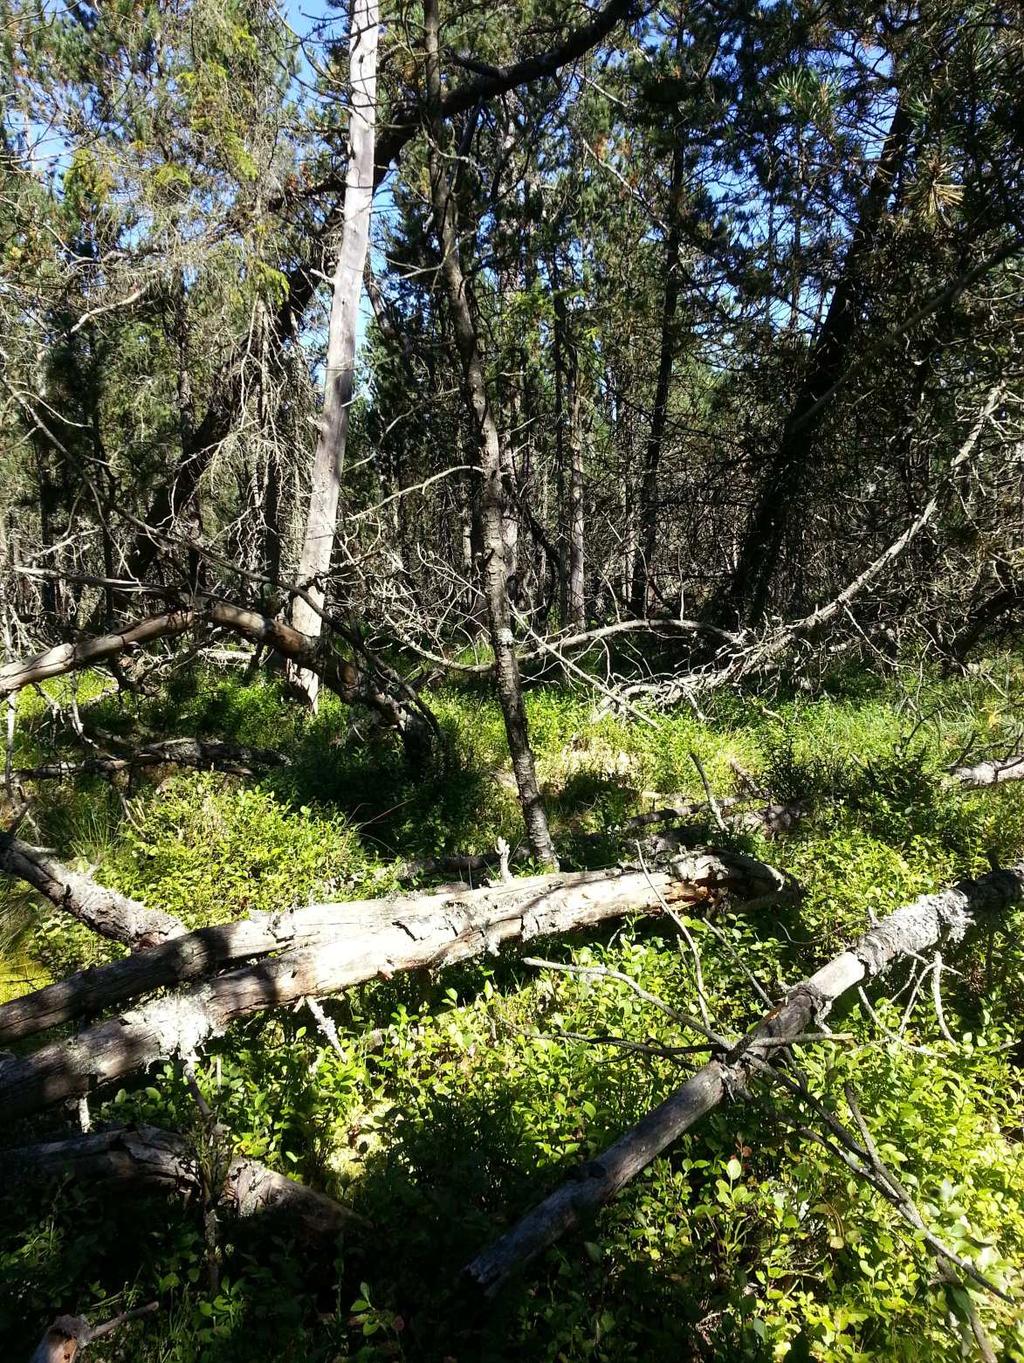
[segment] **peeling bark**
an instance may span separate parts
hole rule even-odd
[[[978,915],[1000,911],[1018,903],[1024,893],[1024,863],[918,899],[889,915],[852,946],[790,992],[781,1005],[767,1014],[727,1055],[710,1061],[595,1160],[591,1160],[470,1263],[465,1271],[471,1282],[488,1295],[495,1295],[514,1273],[603,1205],[683,1134],[718,1105],[730,1088],[741,1088],[760,1066],[777,1060],[780,1041],[801,1035],[826,1016],[834,1002],[855,986],[878,975],[903,956],[925,952],[942,940],[960,941]]]
[[[67,913],[101,935],[134,948],[152,947],[183,934],[185,929],[180,920],[169,914],[154,910],[118,892],[99,885],[89,877],[73,870],[10,833],[0,831],[0,870],[30,885],[63,912]]]
[[[591,872],[526,878],[483,889],[340,905],[313,906],[290,915],[201,931],[158,950],[161,968],[209,973],[217,967],[216,950],[248,956],[280,947],[289,940],[303,942],[265,959],[148,1002],[120,1016],[88,1028],[69,1041],[51,1043],[29,1055],[0,1061],[0,1104],[10,1119],[67,1098],[77,1098],[172,1055],[192,1056],[237,1019],[310,996],[323,998],[372,979],[418,968],[439,968],[498,948],[506,942],[579,930],[629,913],[658,913],[662,902],[691,902],[705,898],[710,889],[732,888],[755,894],[775,884],[775,873],[754,859],[701,851],[674,859],[671,872]],[[126,976],[135,992],[154,952],[135,961],[103,967],[3,1007],[4,1018],[21,1018],[19,1035],[26,1035],[28,1014],[52,1020],[88,1006],[90,981],[100,979],[111,997],[110,981],[123,989]],[[150,990],[164,977],[150,973],[143,987]]]

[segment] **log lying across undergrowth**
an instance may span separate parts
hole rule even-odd
[[[287,765],[287,758],[281,753],[269,749],[255,748],[231,742],[185,737],[150,743],[122,755],[95,754],[79,761],[56,760],[28,768],[18,768],[12,773],[17,780],[60,780],[93,775],[110,777],[142,769],[166,765],[179,765],[205,770],[213,769],[233,775],[252,776],[271,767]]]
[[[26,686],[109,662],[123,653],[135,653],[144,646],[193,631],[217,628],[248,640],[319,674],[325,685],[347,703],[364,704],[375,710],[384,722],[404,734],[422,724],[423,718],[403,693],[399,698],[386,692],[369,673],[361,672],[355,662],[320,646],[320,640],[301,633],[280,620],[218,598],[199,595],[185,604],[102,636],[57,645],[26,659],[16,660],[0,666],[0,699]]]
[[[128,946],[144,948],[168,941],[184,933],[184,925],[174,916],[146,906],[114,890],[103,887],[89,877],[67,867],[44,851],[32,846],[12,833],[0,831],[0,870],[29,884],[58,908],[74,917],[99,934]]]
[[[1024,779],[1024,755],[1017,754],[1004,759],[987,760],[972,766],[958,767],[951,771],[952,778],[961,786],[968,789],[983,788],[1012,781]]]
[[[779,886],[779,874],[751,858],[727,852],[694,852],[674,859],[669,871],[568,873],[525,878],[481,889],[310,907],[193,933],[132,959],[86,972],[3,1007],[0,1013],[25,1036],[30,1014],[49,1019],[78,1015],[85,1009],[183,979],[202,979],[191,988],[178,990],[32,1053],[0,1062],[0,1108],[12,1118],[64,1099],[85,1096],[97,1086],[123,1078],[171,1055],[191,1056],[240,1017],[309,997],[330,995],[375,978],[418,968],[446,966],[513,941],[573,931],[627,914],[659,912],[662,902],[695,902],[717,888],[756,896]],[[236,960],[276,951],[280,953],[208,979],[217,969]]]
[[[19,1178],[69,1177],[112,1192],[130,1194],[139,1191],[209,1196],[213,1190],[203,1188],[196,1157],[184,1136],[144,1125],[114,1129],[3,1152],[6,1169]],[[326,1237],[336,1234],[354,1215],[334,1200],[251,1159],[236,1156],[228,1160],[216,1195],[219,1204],[241,1219],[269,1216],[310,1237]]]
[[[885,918],[848,949],[798,985],[727,1054],[711,1060],[596,1159],[588,1162],[466,1267],[467,1278],[487,1295],[495,1295],[510,1277],[550,1245],[592,1215],[681,1136],[723,1101],[729,1091],[742,1091],[749,1078],[779,1058],[780,1043],[801,1036],[823,1020],[836,1000],[859,984],[882,973],[898,959],[927,951],[943,939],[959,941],[980,914],[998,912],[1019,903],[1024,895],[1024,863],[934,894],[924,895]]]

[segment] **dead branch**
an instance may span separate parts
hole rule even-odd
[[[991,419],[1003,395],[1003,384],[997,384],[989,392],[970,429],[926,503],[898,537],[894,540],[832,599],[801,618],[774,626],[759,637],[748,631],[736,636],[736,642],[722,650],[715,665],[666,680],[637,683],[621,688],[620,694],[625,702],[646,696],[665,705],[740,682],[770,670],[800,641],[818,635],[869,586],[883,575],[934,518],[954,483],[957,474],[971,459],[983,431]]]
[[[60,1316],[50,1325],[30,1359],[30,1363],[71,1363],[80,1351],[95,1341],[113,1332],[124,1324],[150,1314],[159,1308],[155,1301],[144,1306],[126,1311],[95,1327],[91,1326],[84,1317]]]
[[[965,766],[953,768],[950,773],[952,779],[965,788],[971,789],[988,787],[1007,782],[1024,779],[1024,755],[1017,754],[1001,760],[984,761],[972,766]]]
[[[3,1152],[6,1165],[21,1178],[71,1178],[105,1191],[132,1195],[139,1191],[196,1197],[203,1189],[196,1157],[185,1136],[144,1125],[110,1130]],[[219,1203],[241,1219],[269,1215],[316,1239],[336,1234],[355,1214],[334,1200],[251,1159],[234,1155],[227,1163],[218,1193]]]
[[[324,684],[348,703],[364,703],[377,711],[388,725],[404,733],[412,721],[407,707],[384,692],[352,662],[321,646],[321,642],[299,632],[281,621],[219,599],[199,597],[189,605],[154,616],[116,632],[75,643],[58,645],[30,658],[0,666],[0,698],[28,685],[111,661],[123,653],[136,651],[147,644],[182,635],[191,629],[218,627],[271,650],[322,677]]]
[[[94,775],[109,777],[146,768],[165,765],[180,765],[205,770],[218,770],[232,775],[251,776],[270,767],[287,765],[289,760],[284,754],[268,749],[255,748],[229,742],[185,737],[150,743],[122,756],[100,755],[77,761],[58,760],[33,767],[15,769],[13,775],[20,780],[61,780]]]
[[[730,1052],[709,1062],[595,1160],[591,1160],[470,1263],[465,1271],[471,1282],[488,1295],[495,1295],[511,1276],[552,1243],[590,1216],[668,1147],[720,1103],[730,1088],[742,1089],[759,1065],[770,1064],[783,1043],[814,1029],[838,998],[863,981],[881,974],[896,960],[923,952],[944,939],[959,941],[979,915],[997,912],[1016,904],[1024,894],[1024,864],[992,873],[936,894],[922,896],[878,923],[855,944],[791,991],[781,1005],[769,1012]]]
[[[146,906],[116,891],[100,885],[88,876],[70,869],[40,849],[36,848],[9,832],[0,832],[0,870],[27,883],[57,907],[103,936],[134,948],[150,947],[177,937],[186,931],[183,924],[174,916]]]

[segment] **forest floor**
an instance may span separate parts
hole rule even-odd
[[[101,1319],[156,1298],[161,1311],[96,1345],[89,1358],[155,1360],[608,1360],[687,1359],[958,1360],[969,1334],[963,1302],[937,1282],[933,1261],[876,1194],[795,1129],[809,1120],[765,1093],[728,1104],[637,1179],[585,1234],[563,1242],[483,1313],[465,1301],[460,1268],[501,1229],[679,1083],[680,1064],[600,1040],[673,1041],[670,1019],[610,978],[543,972],[512,951],[440,972],[370,984],[326,1005],[341,1034],[336,1050],[307,1010],[262,1015],[233,1028],[197,1064],[198,1083],[239,1149],[350,1204],[360,1217],[328,1255],[253,1228],[225,1226],[219,1286],[209,1287],[201,1216],[177,1201],[102,1201],[81,1187],[5,1189],[0,1207],[0,1331],[4,1358],[27,1358],[45,1325],[61,1310]],[[718,698],[706,709],[641,720],[594,716],[594,697],[542,686],[528,694],[530,727],[556,839],[567,864],[608,865],[637,854],[614,827],[669,800],[705,801],[700,766],[715,797],[734,795],[745,771],[770,801],[807,810],[787,832],[721,833],[710,811],[688,831],[694,842],[735,843],[786,872],[797,891],[765,906],[722,903],[684,920],[700,948],[708,1007],[721,1026],[741,1030],[763,1012],[746,971],[775,999],[899,903],[1024,855],[1024,782],[965,793],[943,777],[960,758],[1018,751],[1023,664],[1003,658],[983,675],[945,682],[923,673],[839,678],[817,695]],[[411,774],[393,740],[328,698],[315,719],[285,701],[275,683],[204,671],[149,698],[103,697],[99,677],[78,678],[77,701],[88,733],[143,739],[206,735],[279,750],[292,760],[258,779],[159,768],[118,786],[99,778],[40,782],[23,835],[112,885],[195,926],[324,898],[353,899],[432,882],[414,864],[446,852],[488,852],[502,835],[515,847],[522,832],[499,711],[481,690],[444,690],[430,695],[445,741],[430,769]],[[933,1229],[1019,1299],[1024,1289],[1024,1167],[1020,1069],[1024,960],[1017,917],[963,950],[941,980],[945,1021],[956,1043],[943,1039],[930,986],[915,990],[899,969],[832,1022],[839,1038],[800,1050],[805,1074],[824,1100],[842,1112],[844,1082],[854,1081],[883,1157],[898,1169]],[[6,883],[0,890],[0,1000],[118,952]],[[670,924],[650,919],[531,949],[531,954],[615,968],[672,1004],[692,1006],[693,966]],[[176,1063],[93,1105],[94,1124],[140,1122],[194,1132],[197,1110]],[[14,765],[72,753],[52,712],[72,694],[64,681],[21,697]],[[1006,1359],[1024,1359],[1024,1327],[1012,1307],[980,1293],[974,1302]],[[6,1133],[7,1144],[41,1139],[71,1117],[45,1113]]]

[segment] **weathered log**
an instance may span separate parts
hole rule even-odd
[[[97,775],[108,777],[154,766],[177,765],[193,767],[201,770],[213,769],[236,775],[251,776],[270,767],[287,765],[289,759],[283,754],[270,749],[254,748],[231,742],[185,737],[151,743],[123,755],[95,755],[76,761],[57,760],[32,767],[15,769],[14,776],[19,780],[61,780],[80,776]]]
[[[1024,779],[1024,755],[1018,754],[1004,759],[985,761],[972,766],[957,767],[951,770],[950,775],[959,784],[968,789],[983,788],[1012,781]]]
[[[0,831],[0,870],[29,884],[58,908],[74,917],[101,935],[134,948],[151,947],[185,933],[184,925],[174,916],[146,906],[118,892],[99,885],[89,877],[73,870],[9,832]]]
[[[90,1340],[91,1332],[87,1321],[82,1317],[64,1315],[56,1318],[47,1329],[31,1357],[30,1363],[72,1363],[82,1349]]]
[[[712,1060],[598,1157],[585,1165],[466,1266],[468,1279],[488,1295],[496,1294],[509,1278],[548,1246],[592,1214],[718,1104],[730,1089],[740,1090],[759,1067],[777,1060],[781,1042],[802,1035],[823,1019],[835,1001],[861,982],[879,975],[899,958],[924,952],[943,939],[960,940],[979,914],[1005,910],[1024,897],[1024,863],[1007,870],[999,870],[936,894],[925,895],[889,915],[851,947],[794,988],[780,1006],[765,1015],[727,1055]]]
[[[376,710],[387,725],[395,727],[403,734],[422,723],[422,717],[405,703],[383,692],[369,677],[364,677],[353,662],[320,647],[320,641],[299,632],[284,622],[216,598],[199,596],[191,604],[143,620],[120,631],[74,643],[60,644],[28,659],[18,660],[0,667],[0,699],[28,685],[106,662],[127,651],[201,627],[222,628],[253,643],[262,645],[321,676],[326,685],[348,703],[362,703]]]
[[[5,1167],[20,1178],[70,1177],[96,1188],[130,1194],[142,1189],[156,1193],[204,1195],[197,1160],[183,1136],[144,1124],[94,1133],[3,1152]],[[237,1156],[229,1161],[219,1193],[220,1202],[241,1219],[270,1215],[309,1236],[319,1238],[336,1234],[354,1214],[332,1199],[251,1159]]]
[[[158,999],[81,1032],[78,1037],[0,1062],[0,1105],[11,1118],[63,1099],[80,1096],[174,1054],[190,1056],[240,1017],[309,997],[331,995],[368,980],[422,967],[438,968],[497,948],[505,942],[580,929],[629,913],[658,913],[661,902],[699,901],[713,888],[735,888],[754,895],[777,884],[776,873],[747,857],[699,852],[675,859],[670,872],[587,872],[533,877],[460,893],[416,895],[351,904],[310,906],[290,914],[202,930],[138,959],[141,971],[157,953],[164,969],[190,969],[207,975],[235,951],[247,956],[276,949],[290,941],[307,943]],[[120,976],[113,965],[82,974],[75,985],[79,1001],[91,978],[136,980],[125,962]],[[57,1015],[62,985],[39,992],[50,994],[50,1019]],[[154,988],[159,978],[149,973],[144,988]],[[63,1007],[75,1001],[71,990]]]
[[[144,1306],[126,1311],[111,1319],[96,1326],[91,1326],[84,1317],[64,1315],[56,1318],[47,1329],[28,1363],[71,1363],[86,1346],[118,1329],[126,1323],[150,1314],[157,1310],[157,1302],[151,1302]]]
[[[7,1043],[161,989],[206,979],[229,966],[285,950],[308,948],[343,937],[350,942],[362,935],[372,936],[382,924],[407,914],[428,919],[457,906],[470,914],[484,916],[509,898],[544,894],[546,886],[569,894],[616,878],[603,871],[521,879],[495,888],[420,893],[394,898],[318,904],[278,914],[258,914],[244,920],[200,929],[121,960],[87,969],[0,1006],[0,1042]],[[772,869],[739,854],[696,851],[674,862],[676,880],[687,880],[697,891],[710,887],[737,888],[747,884],[761,891],[777,883]],[[652,895],[646,880],[637,907],[641,910]]]

